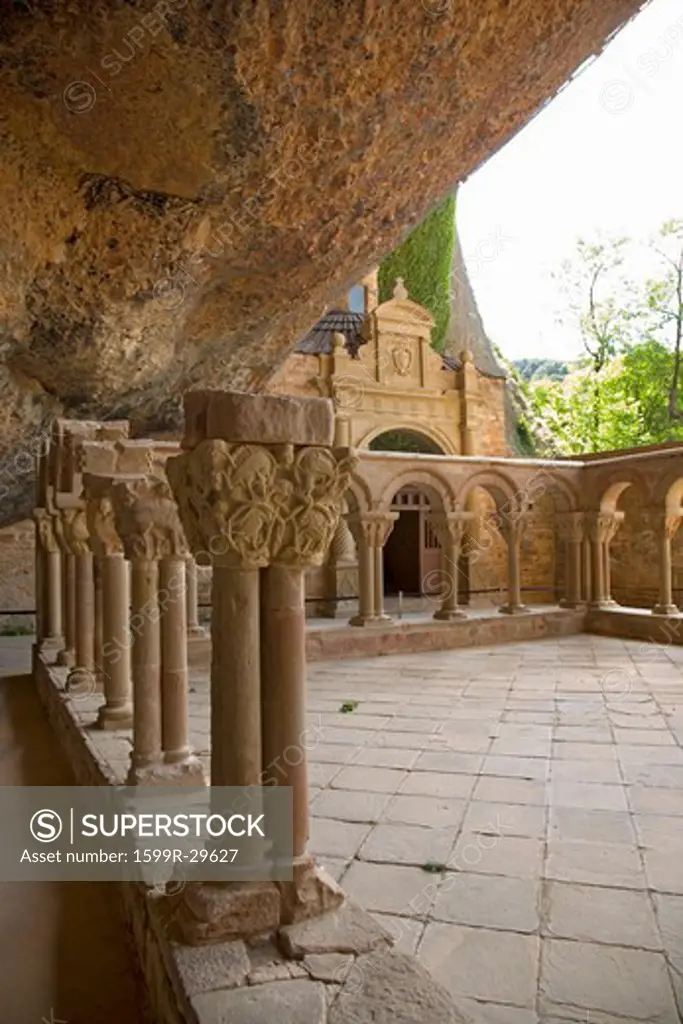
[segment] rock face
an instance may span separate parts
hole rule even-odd
[[[394,246],[436,201],[507,139],[603,40],[639,7],[639,0],[421,0],[340,0],[332,5],[309,0],[289,4],[263,0],[3,0],[0,28],[0,349],[0,435],[5,446],[4,522],[22,518],[31,506],[29,474],[13,474],[14,461],[54,414],[101,417],[130,416],[142,432],[179,429],[180,393],[191,386],[262,390],[283,356],[336,296]]]

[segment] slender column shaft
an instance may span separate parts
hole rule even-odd
[[[606,592],[605,592],[604,569],[605,564],[604,553],[604,542],[599,539],[593,539],[591,552],[592,570],[592,603],[597,605],[605,602]]]
[[[659,603],[664,606],[673,606],[672,571],[671,544],[670,537],[663,530],[660,537],[660,590]]]
[[[365,539],[361,539],[358,545],[358,589],[359,601],[358,614],[350,620],[350,625],[362,625],[372,616],[374,603],[374,588],[373,581],[374,569],[373,552]]]
[[[434,613],[434,618],[438,620],[448,620],[465,616],[458,606],[459,588],[459,568],[460,546],[447,531],[439,538],[442,548],[442,573],[446,589],[441,607]]]
[[[134,559],[131,564],[131,602],[132,612],[130,623],[132,638],[133,718],[133,747],[130,780],[133,784],[142,780],[145,770],[160,761],[161,747],[160,638],[158,596],[158,562],[146,559]]]
[[[212,646],[211,687],[211,785],[216,786],[260,785],[261,759],[259,606],[259,569],[240,569],[215,564],[213,572],[212,616],[211,638]]]
[[[102,657],[103,635],[103,592],[102,569],[102,561],[99,557],[95,557],[93,563],[94,597],[94,669],[99,689],[102,685]]]
[[[190,557],[186,563],[186,603],[187,633],[191,636],[203,636],[205,631],[199,622],[198,605],[198,585],[197,566],[194,558]]]
[[[45,561],[45,620],[44,639],[55,641],[62,637],[62,583],[61,579],[62,557],[59,551],[46,552]]]
[[[508,545],[508,600],[511,607],[515,607],[521,605],[521,586],[519,556],[519,544],[515,539],[511,538]]]
[[[185,592],[185,581],[186,562],[183,557],[163,559],[160,564],[161,643],[162,659],[162,746],[165,762],[173,764],[186,760],[189,755],[189,714],[188,691],[187,630]]]
[[[122,554],[102,557],[102,607],[103,627],[102,666],[105,702],[99,711],[98,722],[101,728],[126,728],[132,724],[130,639],[128,627],[129,605],[129,584],[128,565]]]
[[[94,655],[95,649],[94,641],[95,621],[93,562],[93,554],[89,552],[75,555],[75,650],[74,665],[67,680],[74,687],[88,686],[94,681],[95,661]]]
[[[603,578],[604,580],[604,598],[607,602],[612,601],[611,573],[610,545],[609,540],[605,540],[602,545],[602,551],[604,562]]]
[[[569,588],[568,597],[570,603],[576,605],[581,604],[582,579],[581,581],[582,565],[582,546],[580,540],[573,540],[569,541],[568,563]]]
[[[588,605],[592,600],[592,591],[591,584],[592,576],[591,553],[591,543],[588,538],[584,538],[582,546],[583,562],[583,598]]]
[[[76,624],[75,619],[76,593],[75,568],[75,556],[68,552],[62,552],[62,571],[61,575],[62,585],[62,605],[64,632],[64,647],[59,653],[57,659],[58,664],[62,665],[71,666],[74,661]]]
[[[653,609],[653,613],[666,615],[677,614],[679,610],[673,599],[672,550],[672,540],[679,526],[680,520],[673,516],[667,516],[658,525],[659,571],[659,593],[658,600]]]
[[[383,567],[383,549],[379,544],[372,548],[373,570],[373,617],[380,619],[384,617],[384,590]]]
[[[307,753],[303,745],[306,726],[305,710],[306,672],[304,586],[303,569],[274,566],[262,571],[261,612],[261,683],[264,783],[291,786],[293,791],[293,819],[294,857],[301,857],[306,849],[309,830]]]

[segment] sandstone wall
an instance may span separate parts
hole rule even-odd
[[[34,523],[30,520],[26,520],[0,530],[0,631],[8,631],[18,628],[26,628],[33,625],[33,610],[35,606],[34,573]],[[6,614],[10,612],[21,612],[30,614]]]

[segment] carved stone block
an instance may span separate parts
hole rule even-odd
[[[193,449],[204,439],[220,439],[236,443],[311,445],[332,445],[334,435],[334,414],[332,402],[328,399],[285,396],[243,394],[219,391],[199,391],[186,394],[184,401],[186,432],[182,448]]]

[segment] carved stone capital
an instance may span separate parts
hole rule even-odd
[[[585,527],[584,516],[582,512],[572,511],[573,512],[558,513],[556,517],[556,524],[559,537],[562,541],[573,543],[581,543],[584,537],[584,531]]]
[[[131,476],[114,478],[111,495],[115,529],[122,542],[127,559],[159,560],[170,557],[186,558],[190,552],[179,516],[176,501],[166,479],[159,476]]]
[[[85,507],[62,508],[59,515],[63,539],[67,552],[76,556],[90,554],[89,534],[85,514]]]
[[[612,512],[597,512],[589,515],[587,520],[589,537],[595,543],[608,543],[612,540],[618,529],[623,518],[623,512],[620,516]]]
[[[457,550],[461,546],[464,532],[467,522],[472,520],[474,514],[461,512],[450,512],[430,515],[427,520],[436,534],[442,548],[446,549],[451,546]]]
[[[86,519],[90,536],[90,542],[94,554],[100,557],[109,557],[123,554],[123,545],[117,531],[113,506],[111,496],[107,495],[88,499],[86,503]]]
[[[363,544],[372,548],[383,547],[387,540],[399,515],[395,512],[374,511],[347,516],[347,522],[357,544]]]
[[[283,445],[232,444],[226,441],[207,439],[199,443],[195,449],[168,460],[166,470],[193,553],[206,553],[218,564],[255,568],[276,564],[309,566],[320,565],[333,538],[355,460],[348,449]]]
[[[495,521],[499,531],[508,545],[512,544],[516,545],[520,543],[525,530],[528,524],[527,509],[505,509],[497,513],[495,517]]]
[[[55,535],[54,524],[54,518],[45,508],[35,508],[33,515],[36,524],[38,540],[43,550],[47,553],[55,554],[60,551]]]
[[[659,539],[663,537],[671,541],[677,532],[682,520],[680,515],[676,513],[670,513],[657,509],[649,511],[648,519]]]

